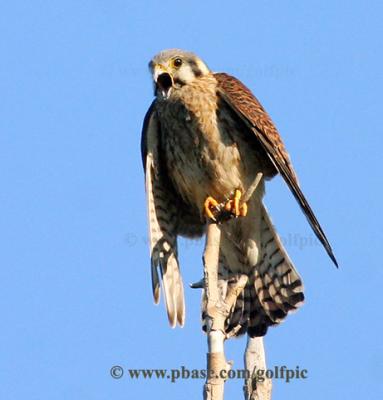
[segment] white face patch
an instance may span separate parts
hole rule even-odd
[[[198,67],[202,73],[202,75],[206,75],[206,74],[210,73],[210,71],[206,64],[201,60],[197,58],[196,61]]]
[[[178,70],[174,72],[174,81],[176,85],[178,80],[180,84],[186,84],[192,82],[196,77],[196,76],[191,66],[191,65],[184,63]]]
[[[182,58],[183,64],[178,68],[174,68],[173,63],[174,59],[168,61],[168,68],[172,70],[173,78],[174,83],[176,87],[180,87],[184,85],[192,82],[196,79],[202,76],[209,74],[210,72],[208,68],[201,60],[196,57],[188,57],[183,59]]]

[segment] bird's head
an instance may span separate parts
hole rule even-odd
[[[206,64],[198,57],[193,53],[177,49],[171,49],[162,51],[152,58],[149,64],[150,69],[152,74],[155,87],[155,94],[159,97],[166,99],[171,95],[172,91],[179,89],[199,78],[210,73],[210,71]]]

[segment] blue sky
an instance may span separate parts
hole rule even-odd
[[[306,381],[274,382],[274,399],[383,398],[382,372],[383,368],[381,285],[383,278],[380,251],[382,244],[382,174],[381,170],[382,128],[382,2],[326,1],[238,1],[181,2],[171,1],[16,1],[0,4],[0,133],[1,268],[0,273],[0,398],[13,400],[106,399],[150,398],[154,391],[159,398],[176,399],[200,398],[203,381],[131,380],[126,375],[114,381],[108,372],[114,364],[127,368],[204,368],[206,345],[199,323],[200,293],[186,288],[187,320],[184,329],[169,329],[163,305],[154,307],[151,296],[145,200],[139,145],[142,120],[153,94],[146,63],[160,49],[178,47],[196,51],[213,70],[230,72],[245,82],[263,103],[280,130],[306,193],[334,248],[341,267],[337,271],[314,238],[304,217],[280,178],[268,183],[266,202],[280,234],[305,283],[307,301],[303,308],[279,327],[270,330],[266,338],[268,365],[306,368],[309,372]],[[202,242],[180,241],[180,258],[185,284],[201,278]],[[244,339],[227,343],[227,356],[241,369]],[[226,385],[227,399],[241,398],[242,381],[229,381]]]

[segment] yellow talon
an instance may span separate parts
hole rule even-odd
[[[220,217],[223,206],[225,211],[235,217],[246,216],[248,211],[248,207],[246,203],[240,203],[242,193],[238,188],[234,192],[233,198],[227,201],[223,204],[218,203],[213,197],[209,196],[206,199],[204,203],[204,212],[207,217],[212,220],[216,222]]]
[[[248,208],[246,203],[240,204],[240,200],[242,196],[241,190],[237,189],[236,189],[234,193],[233,199],[229,200],[225,205],[225,210],[232,213],[235,217],[244,216],[248,215],[247,214]]]
[[[216,221],[216,219],[211,209],[212,208],[213,208],[218,211],[219,210],[218,205],[219,207],[219,203],[213,198],[214,197],[208,196],[205,201],[204,204],[204,208],[205,214],[206,216],[214,221]]]
[[[240,216],[245,217],[247,215],[248,209],[247,203],[243,203],[240,207]]]
[[[242,195],[241,191],[237,189],[236,188],[234,195],[234,213],[237,218],[240,214],[240,209],[239,202]]]
[[[225,210],[229,212],[231,212],[232,208],[232,204],[233,202],[234,201],[230,200],[226,202],[225,206]]]

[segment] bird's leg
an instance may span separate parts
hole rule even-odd
[[[214,221],[216,221],[216,217],[214,213],[219,213],[220,211],[219,203],[212,197],[210,196],[208,196],[205,201],[204,204],[204,211],[206,216]]]
[[[246,216],[247,214],[248,208],[246,203],[240,203],[241,198],[242,196],[242,192],[238,189],[237,188],[234,192],[233,198],[227,201],[225,205],[225,210],[229,212],[234,216],[237,217],[242,216]]]
[[[237,218],[238,217],[247,215],[248,208],[246,202],[240,202],[243,197],[241,190],[236,189],[232,195],[232,199],[226,200],[224,202],[220,203],[211,196],[207,197],[204,203],[204,212],[207,217],[215,222],[221,223],[233,217]]]
[[[232,199],[226,202],[225,207],[225,211],[230,213],[231,215],[236,217],[241,216],[246,216],[248,211],[247,203],[250,199],[257,188],[262,179],[263,175],[261,172],[258,172],[252,183],[244,193],[241,192],[241,190],[237,189],[234,191],[234,195]]]

